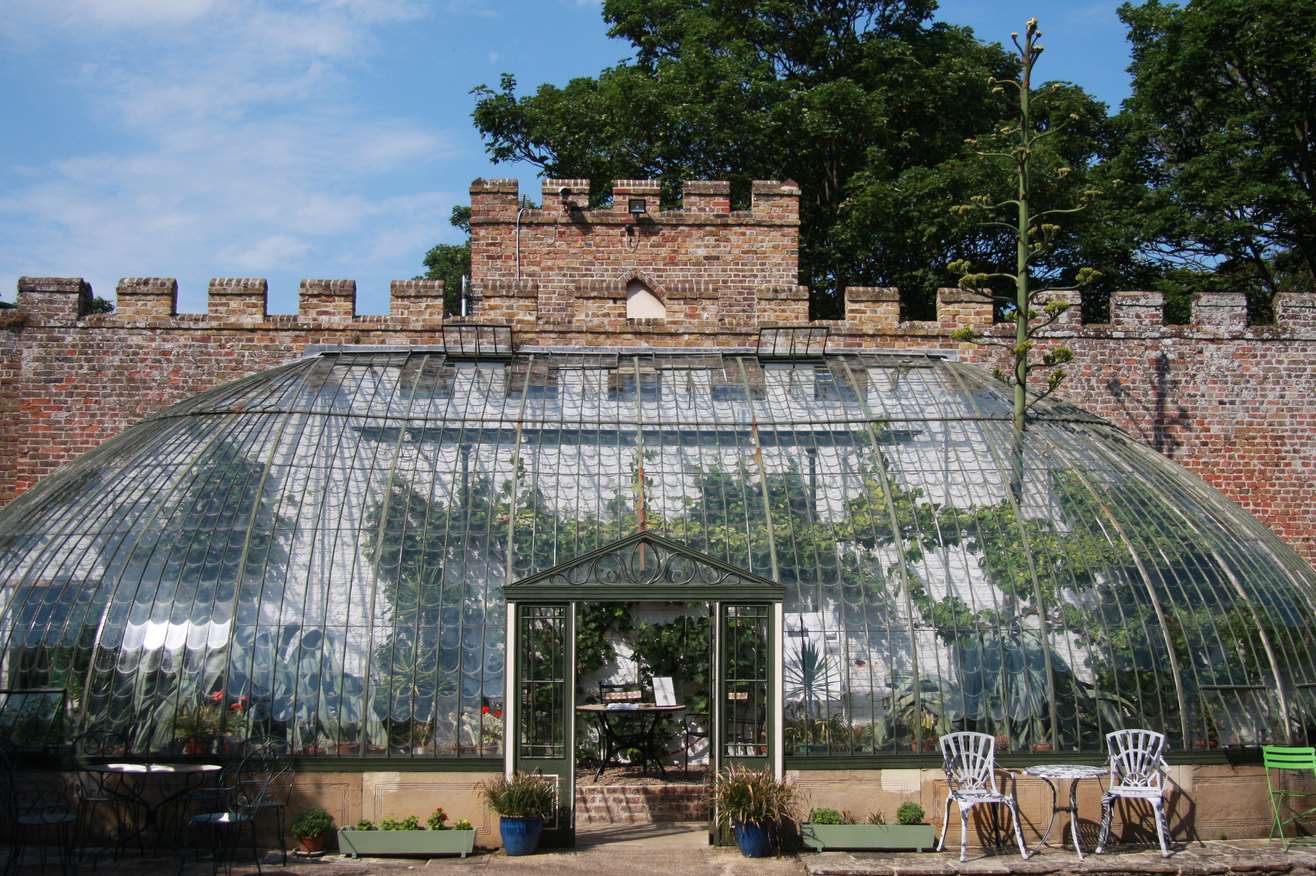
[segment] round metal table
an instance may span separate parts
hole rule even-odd
[[[217,775],[222,769],[222,765],[206,763],[130,763],[119,762],[83,765],[80,770],[107,778],[118,777],[118,787],[111,787],[107,782],[103,788],[132,807],[139,807],[144,815],[142,822],[132,833],[119,838],[119,848],[125,848],[127,839],[136,837],[140,847],[140,836],[148,831],[158,831],[158,813],[208,778]],[[181,779],[176,788],[151,793],[147,787],[162,788],[170,779]]]
[[[665,770],[658,755],[653,752],[655,732],[660,716],[686,711],[685,704],[662,706],[650,703],[639,703],[625,708],[610,708],[604,704],[588,704],[575,707],[576,711],[585,714],[595,716],[599,724],[603,750],[599,768],[595,776],[596,782],[614,757],[627,747],[637,747],[641,752],[641,770],[646,773],[650,762],[657,766],[659,773],[665,777]],[[616,716],[648,718],[647,727],[643,722],[637,731],[622,732],[609,721]]]
[[[1023,774],[1041,779],[1050,787],[1052,798],[1052,813],[1048,824],[1039,841],[1034,848],[1034,854],[1047,844],[1051,832],[1055,824],[1058,814],[1064,812],[1070,815],[1071,834],[1075,851],[1079,859],[1083,859],[1077,825],[1077,788],[1080,781],[1086,779],[1099,779],[1108,773],[1107,767],[1078,764],[1040,764],[1024,768]],[[1056,781],[1069,781],[1068,806],[1060,806]]]

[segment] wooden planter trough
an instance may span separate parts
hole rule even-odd
[[[909,849],[921,851],[934,849],[936,840],[932,826],[927,824],[905,825],[833,824],[817,824],[806,822],[801,826],[801,837],[806,847],[819,851],[843,849],[848,850],[886,850]]]
[[[424,855],[458,854],[464,858],[473,851],[476,829],[464,830],[361,830],[351,827],[345,827],[338,830],[339,852],[354,858],[361,856]]]

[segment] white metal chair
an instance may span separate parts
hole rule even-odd
[[[939,740],[944,760],[943,766],[948,780],[948,791],[941,834],[937,844],[937,850],[943,849],[948,826],[952,800],[959,806],[961,837],[960,862],[967,860],[968,814],[976,804],[1004,804],[1010,811],[1021,856],[1026,860],[1029,856],[1023,840],[1017,803],[1013,795],[1004,793],[997,788],[994,752],[995,740],[991,735],[973,732],[958,732],[941,736]]]
[[[1096,849],[1098,855],[1102,852],[1108,839],[1115,801],[1120,798],[1147,801],[1153,809],[1160,848],[1164,858],[1170,855],[1167,843],[1168,828],[1164,811],[1164,796],[1166,765],[1163,756],[1166,740],[1164,734],[1150,730],[1128,729],[1107,733],[1106,738],[1109,755],[1109,786],[1102,800],[1102,822]]]

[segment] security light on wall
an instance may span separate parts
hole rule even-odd
[[[647,213],[647,204],[645,199],[641,198],[630,198],[628,202],[628,211],[632,216],[637,218]]]

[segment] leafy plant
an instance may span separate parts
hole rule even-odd
[[[870,825],[880,826],[886,824],[885,818],[882,812],[878,810],[874,810],[867,815],[866,823]]]
[[[795,819],[799,804],[798,790],[795,785],[784,779],[777,780],[768,769],[758,771],[739,765],[733,765],[718,772],[713,788],[713,801],[719,824],[728,828],[737,824],[753,824],[764,828],[775,835],[783,821]]]
[[[384,819],[381,822],[381,829],[385,831],[417,831],[426,829],[420,823],[416,815],[411,815],[402,820]]]
[[[546,782],[542,774],[517,772],[509,779],[504,775],[482,783],[477,787],[489,808],[502,817],[519,818],[543,818],[548,816],[556,804],[554,789]]]
[[[355,826],[355,830],[369,831],[373,831],[378,829],[377,825],[372,821],[367,819],[361,819]]]
[[[463,818],[456,821],[453,826],[452,830],[473,830],[474,828],[469,819]]]
[[[818,807],[812,809],[809,814],[807,819],[810,823],[828,825],[841,825],[853,822],[840,811],[833,808]]]
[[[323,836],[333,831],[335,826],[333,818],[321,807],[311,807],[300,812],[290,825],[291,832],[298,838],[315,838]]]
[[[898,824],[905,825],[916,825],[925,823],[926,813],[922,806],[910,801],[901,804],[896,813],[896,819]]]
[[[429,817],[427,823],[430,830],[440,831],[450,829],[447,824],[448,815],[440,805]]]

